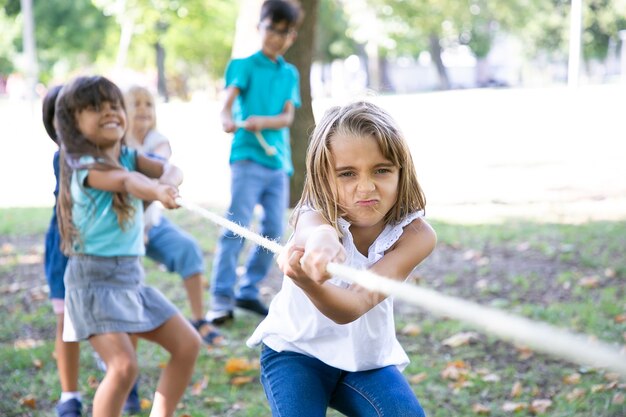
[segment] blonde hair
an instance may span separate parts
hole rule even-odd
[[[135,104],[137,98],[143,96],[148,98],[152,104],[152,125],[150,126],[150,130],[156,130],[156,110],[155,99],[152,93],[147,88],[140,86],[133,86],[127,90],[124,96],[125,106],[127,110],[128,127],[127,134],[125,139],[127,144],[131,147],[138,149],[141,148],[141,144],[136,137],[135,138],[133,133],[134,117],[136,111]]]
[[[345,210],[338,204],[338,193],[335,185],[336,181],[335,166],[331,151],[333,137],[338,136],[372,137],[377,143],[383,156],[399,168],[397,201],[384,218],[385,224],[399,221],[408,214],[420,210],[424,210],[426,202],[424,194],[419,184],[408,145],[396,122],[383,109],[369,102],[359,101],[340,107],[335,107],[328,109],[315,128],[308,146],[306,160],[306,174],[302,196],[294,211],[293,224],[297,223],[298,216],[304,206],[317,211],[341,234],[336,221],[345,214]]]

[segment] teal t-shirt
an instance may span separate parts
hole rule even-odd
[[[260,51],[248,57],[230,61],[226,70],[225,79],[225,87],[233,86],[238,88],[240,92],[233,106],[233,118],[237,122],[246,120],[250,116],[274,116],[281,113],[286,103],[290,100],[296,108],[301,106],[298,71],[294,66],[286,62],[280,55],[275,62],[268,58]],[[230,163],[242,160],[251,160],[271,169],[282,169],[290,176],[293,172],[293,166],[291,156],[289,127],[279,129],[266,129],[261,131],[266,142],[277,150],[277,154],[272,156],[266,154],[254,133],[241,128],[236,131],[233,140],[230,157]]]
[[[80,239],[72,245],[75,253],[107,257],[116,256],[139,256],[145,253],[143,238],[143,212],[142,201],[129,195],[130,201],[134,208],[134,217],[129,220],[123,229],[119,226],[116,213],[113,209],[113,193],[88,187],[83,184],[88,174],[88,169],[77,169],[72,174],[70,190],[72,199],[72,216],[74,225],[79,233]],[[122,146],[119,162],[127,171],[135,171],[137,152],[132,149]],[[93,163],[95,159],[90,156],[82,156],[78,162],[82,165]]]

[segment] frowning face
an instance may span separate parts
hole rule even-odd
[[[376,140],[372,136],[336,135],[331,142],[331,151],[334,163],[336,187],[340,205],[346,212],[346,219],[352,223],[351,229],[354,234],[355,228],[367,229],[373,233],[378,234],[384,229],[384,217],[396,203],[398,197],[399,167],[395,166],[391,161],[384,157]]]

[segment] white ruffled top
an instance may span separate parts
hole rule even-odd
[[[387,298],[358,319],[348,324],[338,324],[322,314],[309,299],[305,293],[286,276],[284,276],[281,290],[273,299],[269,309],[269,314],[259,325],[247,342],[248,347],[253,347],[262,342],[276,351],[292,351],[314,357],[329,365],[342,370],[353,372],[380,368],[385,366],[396,365],[401,371],[409,363],[409,359],[396,338],[392,297]],[[357,269],[367,269],[382,258],[384,254],[402,235],[404,227],[423,215],[422,210],[410,214],[398,223],[386,226],[370,247],[367,258],[357,250],[350,232],[350,223],[343,219],[339,219],[339,225],[344,235],[342,242],[347,254],[347,264]],[[339,287],[348,287],[350,283],[333,276],[328,282]]]

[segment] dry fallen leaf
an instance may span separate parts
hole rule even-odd
[[[576,388],[570,392],[566,395],[567,401],[572,402],[584,397],[586,393],[585,389],[580,388]]]
[[[590,390],[592,392],[590,393],[595,393],[605,391],[605,385],[603,384],[595,384],[597,385],[593,385]]]
[[[140,401],[140,406],[141,410],[147,410],[151,408],[152,404],[151,400],[144,398],[143,397]]]
[[[191,393],[196,396],[201,394],[203,390],[207,387],[208,383],[209,380],[207,375],[204,375],[202,379],[199,381],[195,382],[192,386]]]
[[[612,404],[616,405],[620,405],[624,404],[625,400],[625,397],[623,393],[615,393],[612,399]]]
[[[563,378],[563,383],[570,385],[574,385],[580,383],[581,379],[581,375],[578,373],[573,373],[564,377]]]
[[[0,249],[0,252],[4,255],[6,255],[11,254],[15,252],[15,246],[9,243],[3,243]]]
[[[614,319],[615,323],[622,323],[626,322],[626,313],[622,313],[615,316]]]
[[[491,412],[490,408],[484,405],[479,403],[476,403],[472,405],[472,411],[476,414],[483,415],[487,415],[491,413]]]
[[[458,361],[449,362],[444,369],[440,374],[443,379],[457,380],[468,373],[467,365],[461,360],[456,360]]]
[[[19,400],[21,405],[32,409],[36,409],[36,398],[31,394],[30,394],[23,397]]]
[[[43,366],[43,362],[39,359],[34,359],[32,362],[34,367],[37,369],[41,369]]]
[[[611,268],[606,268],[604,271],[604,276],[608,278],[614,278],[616,277],[616,273],[615,269]]]
[[[247,371],[254,368],[252,364],[248,359],[242,358],[231,358],[227,360],[224,368],[226,373],[230,375]]]
[[[19,339],[15,341],[14,342],[14,348],[19,350],[26,349],[30,349],[43,345],[43,341],[41,340],[37,340],[30,338],[26,339]]]
[[[480,258],[482,255],[480,252],[476,251],[470,249],[470,250],[465,251],[463,255],[463,259],[467,261]]]
[[[498,382],[500,381],[500,377],[497,374],[493,373],[489,373],[491,374],[484,375],[481,379],[485,382]]]
[[[217,397],[213,396],[215,397],[205,397],[204,399],[204,403],[208,405],[211,404],[222,404],[226,402],[226,399],[221,397]]]
[[[519,397],[522,393],[523,389],[521,382],[517,381],[513,384],[513,385],[511,389],[510,396],[511,398],[515,398]]]
[[[478,334],[475,332],[461,332],[449,337],[442,341],[442,345],[454,348],[464,345],[470,344],[472,342],[478,339]]]
[[[420,326],[416,324],[410,323],[412,324],[408,324],[401,330],[401,334],[412,337],[417,336],[421,333],[422,330]]]
[[[614,372],[609,372],[604,375],[604,379],[611,382],[615,381],[619,381],[620,377],[620,376],[618,373]]]
[[[99,380],[93,375],[89,375],[87,379],[88,386],[93,389],[97,389],[97,388],[99,385]]]
[[[247,384],[253,381],[254,378],[251,376],[235,376],[230,380],[230,384],[234,386],[239,386]]]
[[[548,408],[552,406],[552,401],[548,399],[535,399],[537,400],[533,400],[530,406],[530,410],[533,414],[544,413],[546,412]]]
[[[589,276],[583,278],[578,281],[579,285],[584,288],[597,288],[599,285],[600,281],[598,277],[596,276]]]
[[[520,360],[524,360],[528,359],[533,356],[534,353],[529,347],[525,346],[516,346],[516,349],[518,353],[518,359]]]
[[[427,378],[427,374],[425,372],[421,372],[421,373],[414,375],[410,376],[408,379],[411,384],[418,384],[422,382]]]
[[[524,402],[510,402],[506,401],[502,406],[502,410],[506,412],[516,412],[524,410],[528,407],[528,404]]]

